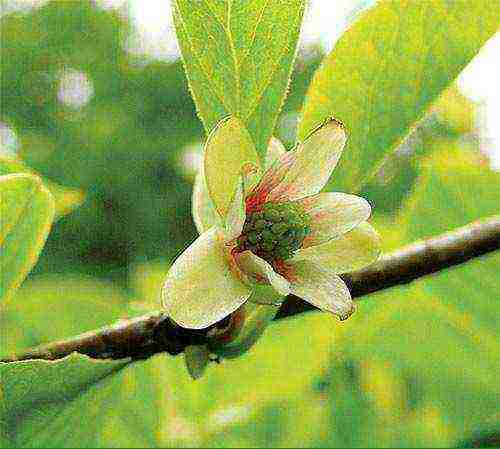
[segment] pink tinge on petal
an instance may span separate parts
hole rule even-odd
[[[280,171],[274,171],[264,184],[268,194],[267,200],[275,202],[298,200],[319,193],[326,184],[339,160],[347,139],[346,133],[343,125],[335,119],[330,119],[317,128],[308,138],[287,155],[286,163],[279,166]]]
[[[303,240],[302,248],[305,248],[325,243],[348,232],[362,222],[368,219],[371,212],[371,208],[368,202],[364,199],[355,195],[348,194],[337,192],[328,192],[301,199],[298,202],[309,216],[310,220],[311,233]]]
[[[286,173],[295,161],[295,155],[294,151],[289,151],[281,156],[281,158],[268,169],[264,174],[260,182],[246,200],[246,205],[247,213],[253,212],[259,209],[261,205],[268,201],[269,193],[279,185]]]

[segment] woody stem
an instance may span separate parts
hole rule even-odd
[[[500,249],[500,216],[495,216],[473,223],[433,238],[417,242],[385,255],[369,267],[341,276],[351,291],[352,297],[360,299],[372,293],[396,286],[406,284],[423,277],[460,264]],[[158,312],[129,320],[123,320],[108,326],[63,340],[52,342],[0,360],[0,362],[12,362],[21,360],[38,359],[54,360],[59,359],[73,352],[78,352],[96,358],[146,358],[156,353],[165,351],[173,355],[181,353],[187,345],[204,343],[206,337],[205,332],[180,328],[170,321],[165,314]],[[314,307],[290,295],[281,307],[276,319],[280,319],[314,309]]]

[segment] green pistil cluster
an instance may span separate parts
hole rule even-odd
[[[279,203],[264,203],[262,209],[247,216],[241,236],[238,239],[238,248],[240,251],[249,250],[270,263],[279,260],[286,260],[292,257],[295,253],[301,247],[305,237],[310,233],[310,221],[308,216],[299,205],[291,202],[281,202]]]

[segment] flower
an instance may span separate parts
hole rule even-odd
[[[196,181],[193,194],[193,215],[200,235],[176,260],[168,273],[162,292],[162,305],[173,321],[185,328],[202,329],[215,324],[240,308],[263,285],[270,287],[281,297],[292,293],[322,310],[330,312],[342,319],[349,317],[356,309],[349,292],[339,274],[358,269],[375,261],[380,251],[379,237],[371,225],[366,222],[372,212],[369,203],[361,197],[344,193],[320,193],[338,162],[347,139],[344,125],[332,118],[320,126],[293,150],[287,152],[277,139],[271,138],[263,171],[248,133],[238,119],[228,118],[219,124],[209,137],[205,146],[204,163]]]

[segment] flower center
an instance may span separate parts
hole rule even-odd
[[[310,219],[298,204],[290,202],[273,203],[269,202],[262,205],[260,209],[249,214],[246,219],[242,233],[238,239],[237,251],[249,250],[270,263],[280,260],[286,260],[292,257],[301,246],[305,238],[310,232]]]

